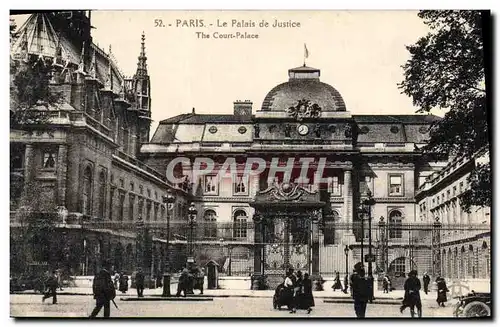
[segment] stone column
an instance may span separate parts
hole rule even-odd
[[[32,144],[26,144],[25,155],[25,161],[24,182],[24,193],[26,194],[27,191],[30,186],[29,184],[33,178],[32,173],[34,171],[35,167],[35,162],[34,158],[35,156],[33,146]]]
[[[59,145],[57,160],[57,205],[66,207],[66,185],[67,163],[67,146],[68,145],[64,144]]]
[[[353,204],[352,185],[352,173],[351,169],[344,169],[344,187],[343,191],[344,203],[344,223],[348,224],[349,228],[346,230],[346,234],[351,235],[353,234],[353,213],[352,208]]]

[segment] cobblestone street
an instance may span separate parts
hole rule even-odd
[[[286,318],[294,316],[301,317],[310,316],[311,318],[320,317],[355,317],[352,303],[324,303],[322,298],[316,299],[316,306],[309,316],[304,310],[293,315],[284,309],[280,311],[272,309],[272,298],[245,298],[241,297],[215,298],[211,301],[196,302],[186,301],[122,301],[117,296],[116,302],[119,307],[118,311],[112,304],[111,313],[112,317],[243,317],[277,317]],[[85,317],[89,315],[95,303],[91,296],[78,295],[74,296],[63,295],[58,297],[59,304],[53,306],[49,298],[45,303],[41,302],[42,295],[11,295],[11,317]],[[399,311],[399,304],[369,304],[367,310],[367,317],[409,317],[408,309],[403,315]],[[426,299],[423,304],[424,308],[424,317],[452,317],[452,306],[450,302],[446,308],[438,308],[436,303]]]

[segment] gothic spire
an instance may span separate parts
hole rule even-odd
[[[147,59],[145,51],[145,35],[143,31],[141,39],[141,49],[140,54],[138,58],[137,70],[136,75],[137,77],[146,76],[147,76],[147,66],[146,61]]]

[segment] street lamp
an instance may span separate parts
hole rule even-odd
[[[188,262],[193,262],[193,230],[196,223],[197,211],[197,210],[193,201],[188,209],[188,219],[190,229],[189,248],[189,253]]]
[[[385,271],[383,272],[387,273],[386,262],[387,241],[386,228],[386,224],[382,215],[379,219],[379,224],[378,222],[379,228],[381,249],[381,268]]]
[[[231,276],[231,271],[232,257],[231,259],[232,250],[229,244],[227,244],[223,238],[220,238],[220,244],[223,250],[226,246],[228,249],[229,264],[228,267],[228,276]]]
[[[170,272],[169,252],[170,230],[170,218],[169,211],[173,208],[173,204],[175,201],[175,197],[168,190],[167,193],[162,196],[163,203],[165,204],[167,216],[167,233],[166,252],[165,256],[166,256],[164,263],[163,286],[163,291],[162,296],[165,297],[171,296],[170,291],[170,276],[169,272]]]
[[[368,257],[368,277],[371,283],[370,291],[371,295],[370,299],[373,299],[373,281],[374,283],[373,277],[372,264],[373,260],[372,249],[372,240],[371,219],[372,221],[371,212],[371,208],[376,202],[370,190],[366,191],[366,198],[362,202],[362,206],[363,208],[362,213],[366,213],[368,217],[368,228],[369,236],[368,234],[369,247],[368,252],[369,250]],[[362,219],[362,226],[364,226],[364,221]],[[363,239],[364,237],[364,227],[363,228]]]
[[[348,245],[345,245],[344,251],[345,255],[346,265],[346,275],[350,274],[349,273],[349,271],[348,267],[349,267],[348,263],[348,259],[349,249]]]
[[[440,221],[439,222],[439,217],[435,217],[435,221],[433,224],[433,235],[432,240],[434,260],[433,261],[433,273],[434,277],[439,274],[441,273],[441,260],[440,255],[441,257],[440,247],[441,243],[440,236],[440,232],[442,225]]]

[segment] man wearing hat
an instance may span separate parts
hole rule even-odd
[[[428,272],[424,272],[422,279],[423,279],[424,290],[425,294],[428,294],[428,287],[430,283],[430,276],[426,273]]]
[[[351,277],[351,286],[352,296],[354,300],[354,307],[357,318],[364,318],[365,316],[367,303],[370,298],[370,287],[369,282],[365,276],[365,270],[363,265],[360,261],[354,265],[354,271]]]

